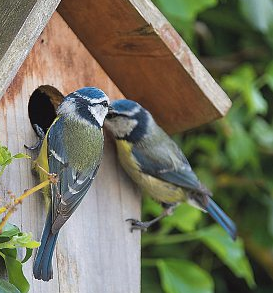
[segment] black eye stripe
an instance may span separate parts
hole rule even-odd
[[[92,103],[91,107],[92,106],[101,105],[105,107],[108,107],[109,106],[107,101],[101,101],[103,102],[96,103]]]
[[[120,117],[125,117],[129,119],[133,119],[133,117],[120,113],[111,112],[113,113],[108,113],[106,117],[109,119],[111,119],[119,116]]]
[[[106,116],[107,119],[111,119],[116,117],[119,115],[116,113],[108,113]]]

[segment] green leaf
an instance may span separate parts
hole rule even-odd
[[[179,0],[167,0],[169,1],[161,0],[153,0],[153,1],[157,7],[158,6],[162,13],[166,15],[168,19],[173,17],[175,16],[185,21],[186,20],[194,20],[200,12],[205,10],[210,7],[212,7],[216,5],[218,1],[216,0],[201,0],[197,1]]]
[[[272,92],[273,90],[273,62],[270,62],[266,69],[265,70],[265,76],[266,82],[270,88]]]
[[[26,253],[24,258],[21,262],[21,263],[25,263],[32,255],[32,253],[33,249],[29,248],[26,248]]]
[[[2,232],[0,235],[0,238],[4,238],[7,237],[11,238],[12,236],[17,235],[20,231],[18,227],[12,224],[8,223],[5,223],[7,224],[3,227]]]
[[[14,235],[8,242],[0,243],[0,249],[7,248],[11,249],[12,248],[24,247],[34,249],[32,248],[36,248],[40,246],[40,243],[36,241],[32,240],[32,233],[19,233],[18,235]]]
[[[266,33],[272,28],[273,24],[273,4],[271,0],[240,0],[241,8],[243,14],[252,26],[258,30],[263,33]]]
[[[0,176],[2,175],[4,171],[6,166],[11,163],[12,159],[12,156],[7,147],[5,147],[0,144],[0,168],[1,166],[0,171]]]
[[[273,24],[273,4],[272,0],[240,0],[241,8],[242,13],[246,19],[252,26],[254,28],[259,31],[265,35],[272,48],[273,46],[273,38],[272,34]]]
[[[146,194],[144,194],[143,199],[143,206],[142,213],[144,217],[148,215],[149,214],[154,215],[152,216],[157,216],[161,214],[162,210],[162,208],[160,204],[154,201],[151,197]]]
[[[1,252],[6,255],[8,256],[16,259],[17,257],[17,249],[15,248],[12,249],[6,248],[2,249],[1,248]]]
[[[201,215],[201,211],[187,204],[182,204],[176,208],[173,215],[169,217],[167,217],[162,220],[162,224],[165,226],[174,227],[182,231],[188,231],[186,232],[193,231],[196,227],[196,226],[199,222],[202,216]]]
[[[26,293],[28,292],[30,287],[28,282],[24,275],[22,270],[22,266],[21,262],[16,259],[13,258],[6,255],[2,255],[2,256],[4,259],[8,274],[9,282],[15,286],[19,289],[21,293]]]
[[[142,266],[141,270],[141,274],[142,278],[141,279],[141,292],[144,293],[164,293],[160,285],[158,273],[156,268],[154,267],[149,266],[149,267]]]
[[[0,292],[3,293],[20,293],[20,291],[13,285],[6,281],[2,279],[0,279]]]
[[[252,84],[256,77],[256,74],[254,69],[252,65],[248,64],[244,64],[244,65],[238,68],[231,73],[231,74],[223,76],[222,80],[221,81],[222,86],[228,91],[232,93],[244,92],[244,90]]]
[[[227,154],[231,160],[232,164],[231,165],[232,169],[239,170],[249,163],[256,167],[257,164],[256,147],[254,142],[249,134],[245,131],[241,125],[236,123],[233,126],[232,132],[228,139],[226,143],[226,148]]]
[[[256,78],[256,74],[254,69],[252,65],[246,64],[232,72],[232,74],[222,77],[222,84],[228,92],[235,94],[241,94],[243,97],[247,105],[249,110],[249,114],[253,115],[256,114],[266,114],[268,107],[267,101],[266,101],[261,93],[258,89],[254,84]]]
[[[19,153],[13,156],[12,156],[10,151],[9,151],[7,147],[1,145],[1,142],[0,144],[0,176],[2,175],[5,169],[5,167],[11,163],[13,158],[19,159],[20,158],[32,158],[27,155],[22,153]]]
[[[252,114],[266,114],[268,109],[268,105],[267,102],[259,90],[252,84],[248,89],[244,91],[245,98],[250,112]]]
[[[178,32],[183,35],[183,37],[188,44],[192,46],[193,45],[194,29],[194,23],[196,18],[198,14],[208,8],[216,5],[219,0],[201,0],[197,1],[181,0],[167,0],[169,1],[161,0],[153,0],[154,3],[165,16]]]
[[[257,117],[252,123],[251,128],[251,132],[254,137],[260,145],[264,147],[269,149],[273,149],[273,129],[272,125],[268,124],[264,119]]]
[[[2,166],[6,165],[6,162],[10,160],[12,157],[12,156],[10,152],[7,147],[1,146],[1,143],[0,145],[0,166]]]
[[[216,225],[213,225],[210,227],[202,230],[202,233],[200,234],[200,238],[223,262],[225,264],[229,267],[234,274],[238,277],[244,278],[250,288],[255,287],[255,282],[252,269],[246,256],[244,250],[243,241],[239,238],[234,242],[224,230],[220,226]]]
[[[188,293],[212,293],[214,288],[213,280],[209,274],[194,263],[185,260],[177,259],[168,259],[164,260],[158,260],[157,265],[160,275],[162,285],[166,293],[179,293],[183,292]]]
[[[25,158],[29,159],[32,158],[28,155],[23,153],[19,153],[15,155],[14,154],[13,158],[20,159],[21,158]]]

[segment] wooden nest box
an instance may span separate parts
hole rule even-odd
[[[115,99],[124,97],[138,101],[152,113],[160,125],[170,133],[182,131],[212,121],[225,115],[231,105],[230,100],[201,64],[169,23],[149,0],[103,0],[99,1],[85,0],[74,1],[70,0],[34,0],[28,1],[16,0],[0,3],[0,10],[0,98],[0,141],[14,153],[25,152],[23,145],[34,143],[36,139],[28,118],[28,101],[31,94],[41,85],[50,85],[55,87],[65,95],[84,86],[95,86],[101,88],[110,98]],[[106,139],[104,158],[97,177],[80,207],[62,229],[59,237],[54,260],[54,279],[46,283],[32,279],[32,261],[24,266],[31,285],[30,292],[103,293],[140,293],[140,232],[130,233],[126,218],[140,218],[140,199],[134,186],[120,168],[115,153],[114,144],[110,139]],[[18,224],[25,231],[34,232],[34,238],[39,239],[45,219],[42,196],[38,194],[25,200],[13,217],[12,221]],[[37,183],[30,170],[30,162],[25,160],[13,163],[6,172],[0,185],[1,196],[9,189],[18,194]]]

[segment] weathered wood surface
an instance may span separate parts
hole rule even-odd
[[[75,213],[62,229],[58,241],[54,259],[54,279],[48,283],[32,279],[32,259],[25,265],[25,271],[31,286],[30,292],[35,293],[65,293],[140,293],[140,233],[129,233],[129,224],[124,220],[131,217],[140,218],[140,198],[131,182],[120,168],[115,155],[115,148],[112,141],[107,136],[103,161],[92,187]],[[122,94],[75,36],[58,14],[55,13],[0,102],[0,139],[3,144],[7,145],[13,153],[24,152],[23,143],[32,144],[36,139],[28,118],[27,106],[29,97],[36,87],[42,84],[49,84],[56,87],[65,94],[83,86],[92,85],[102,88],[110,97],[121,98]],[[13,216],[12,222],[17,223],[23,231],[32,231],[35,239],[39,239],[41,234],[45,218],[42,194],[37,194],[26,199]],[[6,171],[0,185],[0,195],[6,194],[8,188],[18,195],[25,189],[32,187],[36,182],[30,171],[30,162],[17,160]]]
[[[230,100],[201,64],[171,25],[152,3],[150,0],[103,0],[99,1],[81,0],[77,1],[71,0],[63,0],[57,9],[72,29],[82,41],[87,48],[99,62],[127,98],[131,98],[138,101],[152,112],[162,126],[170,132],[177,132],[204,124],[225,115],[231,105]]]
[[[0,3],[0,100],[8,86],[12,80],[40,34],[55,10],[60,1],[60,0],[12,0],[1,0]]]

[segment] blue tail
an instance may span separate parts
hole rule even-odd
[[[55,246],[58,234],[58,233],[54,234],[51,232],[52,220],[51,212],[49,212],[43,232],[42,238],[41,241],[41,245],[37,251],[34,263],[33,270],[34,277],[39,280],[48,281],[53,278],[52,259],[53,253]]]
[[[223,211],[210,197],[207,197],[208,201],[206,208],[206,210],[216,222],[218,222],[227,232],[230,235],[233,240],[235,240],[237,235],[237,229],[235,224],[234,223]]]

